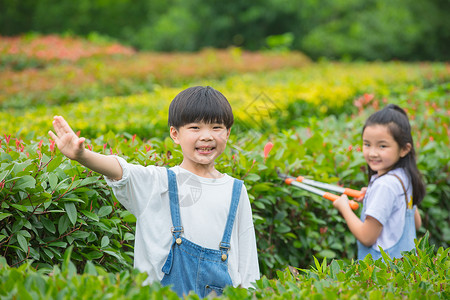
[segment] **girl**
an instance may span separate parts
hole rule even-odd
[[[414,248],[414,240],[416,236],[416,231],[421,225],[421,218],[416,207],[425,196],[425,187],[416,164],[416,158],[409,120],[404,110],[396,105],[390,104],[383,109],[371,115],[367,120],[362,130],[363,146],[363,154],[368,166],[369,184],[365,192],[361,220],[353,213],[348,204],[348,197],[344,195],[334,201],[334,205],[345,219],[350,230],[357,239],[358,249],[358,259],[363,259],[369,252],[375,260],[381,257],[380,247],[392,257],[400,258],[402,251],[408,251]]]

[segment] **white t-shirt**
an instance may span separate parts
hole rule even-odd
[[[106,178],[106,182],[111,186],[116,197],[137,219],[135,236],[134,267],[149,274],[146,283],[162,280],[164,274],[161,270],[168,256],[172,242],[170,204],[168,189],[167,169],[163,167],[135,165],[128,163],[122,158],[115,156],[123,169],[123,178],[117,181]],[[201,177],[177,166],[170,169],[176,173],[180,206],[180,216],[185,238],[203,247],[218,250],[224,232],[230,206],[234,179],[228,175],[216,179]],[[228,265],[228,269],[233,285],[247,288],[260,277],[254,228],[250,203],[245,186],[243,186],[231,236]]]
[[[383,249],[388,249],[396,244],[402,235],[405,222],[405,215],[407,206],[405,199],[404,191],[400,182],[396,177],[388,174],[394,174],[400,177],[407,191],[407,199],[412,200],[412,187],[410,183],[410,179],[402,168],[397,168],[380,177],[376,175],[372,176],[363,204],[365,208],[365,214],[374,218],[384,226],[380,235],[372,248],[378,250],[380,245]],[[366,218],[363,214],[363,220]]]

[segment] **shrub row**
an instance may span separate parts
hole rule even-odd
[[[448,81],[449,75],[446,64],[405,64],[397,63],[349,64],[323,63],[303,67],[256,73],[241,73],[227,76],[221,80],[201,79],[178,86],[169,86],[152,85],[152,92],[121,97],[116,96],[97,99],[96,97],[76,103],[63,104],[72,90],[82,89],[79,84],[68,82],[60,82],[57,78],[66,76],[51,68],[54,78],[44,85],[51,87],[51,94],[42,93],[42,99],[48,103],[37,107],[30,106],[28,100],[34,94],[25,85],[19,85],[21,95],[5,95],[10,102],[14,102],[16,109],[0,109],[0,127],[4,133],[25,137],[32,132],[36,135],[45,135],[51,118],[55,115],[63,114],[77,130],[81,130],[84,135],[95,137],[104,134],[110,130],[117,133],[126,132],[148,138],[167,136],[167,115],[169,103],[183,88],[193,85],[210,85],[223,92],[231,103],[237,122],[236,131],[240,125],[243,130],[255,128],[260,131],[275,125],[279,128],[288,128],[294,125],[302,125],[308,116],[324,117],[331,114],[352,113],[358,111],[353,104],[354,99],[364,94],[375,95],[378,101],[394,98],[413,90]],[[129,78],[140,75],[135,73],[140,69],[124,65],[117,69]],[[98,83],[99,95],[110,92],[103,90],[102,83]],[[142,91],[146,88],[137,81],[130,80]],[[78,79],[84,76],[75,73],[69,76]],[[120,86],[120,82],[112,80],[111,85]],[[100,67],[99,74],[104,74],[105,70]],[[30,79],[26,82],[36,82]]]
[[[287,67],[302,67],[310,64],[310,59],[298,51],[282,54],[243,51],[240,47],[221,50],[206,49],[197,53],[152,53],[135,52],[129,48],[108,42],[92,42],[84,39],[68,37],[30,35],[10,38],[0,36],[0,108],[21,108],[38,105],[60,104],[110,96],[129,95],[153,91],[160,84],[179,84],[201,78],[222,78],[229,74],[275,70]]]
[[[291,267],[278,271],[276,278],[270,279],[264,276],[256,282],[255,289],[247,289],[227,287],[220,299],[345,299],[349,298],[372,299],[448,299],[450,295],[449,283],[450,277],[449,248],[440,247],[437,251],[428,244],[428,235],[415,244],[417,251],[406,252],[403,258],[393,260],[384,254],[384,260],[373,261],[370,256],[357,263],[353,261],[349,263],[339,260],[332,260],[329,264],[325,258],[321,263],[317,258],[309,269],[299,269]],[[162,288],[158,282],[148,286],[141,286],[147,275],[133,271],[121,271],[116,274],[108,273],[103,268],[87,263],[83,273],[77,274],[75,266],[70,259],[72,247],[65,252],[63,263],[44,272],[34,269],[29,263],[13,269],[7,265],[4,258],[0,257],[0,298],[5,299],[148,299],[178,299],[177,295],[166,287]],[[200,299],[192,291],[185,299]]]

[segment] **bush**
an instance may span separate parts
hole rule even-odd
[[[332,260],[328,265],[326,258],[321,262],[314,258],[314,265],[307,269],[287,268],[283,271],[278,271],[276,278],[270,279],[264,276],[256,282],[255,289],[247,289],[227,287],[220,299],[341,299],[345,298],[372,299],[448,299],[450,295],[448,284],[450,277],[449,271],[450,263],[449,256],[450,248],[445,249],[441,247],[436,251],[428,242],[428,234],[416,243],[416,250],[405,252],[402,259],[392,259],[383,252],[383,259],[375,261],[369,256],[362,261],[349,263],[339,260]],[[72,250],[71,246],[65,253],[64,262],[47,272],[37,271],[28,263],[14,269],[7,265],[4,258],[0,257],[0,297],[5,299],[26,298],[39,299],[149,299],[178,299],[177,295],[167,287],[162,288],[159,283],[154,283],[149,286],[141,286],[147,275],[134,271],[121,271],[116,274],[108,273],[100,267],[95,267],[88,263],[83,273],[77,274],[74,264],[70,261]],[[192,291],[185,299],[199,299]]]

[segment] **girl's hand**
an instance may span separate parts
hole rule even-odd
[[[361,189],[362,195],[361,197],[354,198],[352,199],[358,202],[362,202],[364,198],[365,194],[367,190],[367,187],[364,187]]]
[[[349,200],[347,195],[344,194],[342,195],[334,201],[333,202],[333,206],[339,210],[341,213],[343,209],[351,209],[349,205]]]
[[[52,139],[55,141],[58,148],[64,155],[70,159],[75,160],[79,160],[82,156],[85,150],[84,142],[86,138],[79,138],[74,132],[69,125],[62,116],[55,116],[53,122],[53,126],[56,134],[51,131],[48,132]]]

